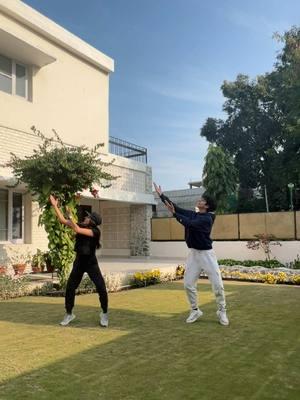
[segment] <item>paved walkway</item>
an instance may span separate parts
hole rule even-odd
[[[102,257],[98,260],[102,272],[107,273],[117,273],[121,272],[130,273],[141,271],[156,269],[156,268],[162,270],[172,269],[178,265],[184,263],[186,259],[180,258],[170,258],[166,259],[150,257],[131,257],[125,258],[106,257]]]
[[[150,257],[105,257],[103,256],[98,258],[98,261],[102,272],[107,274],[108,273],[118,273],[131,274],[135,272],[141,271],[145,271],[154,269],[158,269],[165,272],[173,271],[175,267],[185,262],[185,258],[170,258],[166,259]],[[57,276],[55,272],[54,274],[48,273],[37,273],[28,275],[32,284],[36,285],[40,285],[48,281],[51,282],[52,280],[57,281]]]

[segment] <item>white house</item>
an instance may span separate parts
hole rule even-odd
[[[102,234],[103,242],[102,253],[106,255],[130,255],[134,244],[140,241],[150,241],[150,230],[151,206],[154,202],[152,191],[152,170],[146,163],[146,149],[109,137],[109,77],[114,69],[114,61],[110,58],[19,0],[0,0],[0,164],[5,163],[10,157],[10,151],[22,157],[30,154],[41,140],[30,131],[33,124],[46,135],[51,134],[54,127],[65,143],[74,145],[104,143],[101,156],[105,162],[115,158],[114,164],[109,167],[109,172],[120,177],[110,188],[100,190],[100,199],[95,199],[88,193],[83,194],[81,206],[101,213],[103,218]],[[47,238],[44,229],[38,226],[39,209],[34,199],[26,190],[25,185],[10,187],[14,180],[12,173],[6,168],[0,167],[0,254],[6,243],[14,243],[19,246],[29,245],[33,248],[47,249]],[[110,153],[111,148],[117,155]]]

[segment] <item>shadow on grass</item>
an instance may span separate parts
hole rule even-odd
[[[208,284],[200,284],[200,294],[206,301],[202,308],[205,314],[202,320],[192,325],[185,324],[186,313],[183,302],[178,307],[176,290],[182,290],[182,284],[176,283],[169,284],[117,294],[118,303],[127,300],[122,309],[113,304],[111,308],[111,327],[107,330],[96,327],[98,307],[88,304],[83,305],[81,297],[77,298],[76,314],[78,318],[71,327],[61,328],[56,326],[62,310],[62,301],[42,299],[43,303],[39,303],[35,297],[32,301],[12,301],[0,303],[0,320],[14,324],[45,325],[49,335],[56,335],[58,341],[65,340],[65,347],[76,348],[78,339],[97,342],[97,335],[107,337],[108,341],[71,355],[60,354],[60,359],[49,358],[43,365],[5,381],[0,388],[0,400],[56,399],[159,400],[196,399],[201,398],[209,400],[230,399],[298,399],[298,391],[299,337],[295,328],[299,315],[298,306],[300,291],[293,288],[246,284],[242,285],[226,284],[230,309],[231,327],[219,327],[215,317],[215,304]],[[42,337],[36,344],[37,357],[45,344]],[[122,331],[122,337],[110,337],[110,332]],[[24,337],[24,346],[28,346],[29,338]],[[15,329],[22,329],[21,325],[16,325]],[[185,301],[183,292],[181,300]]]

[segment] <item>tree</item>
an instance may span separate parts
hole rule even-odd
[[[239,212],[246,204],[245,200],[250,200],[256,206],[257,200],[253,195],[254,189],[262,194],[266,185],[268,191],[270,208],[274,210],[288,208],[287,193],[287,182],[300,183],[300,171],[299,167],[300,159],[300,28],[293,27],[290,31],[278,37],[285,45],[278,56],[274,71],[252,80],[246,75],[239,74],[234,82],[224,82],[221,88],[226,99],[223,108],[227,115],[226,120],[208,118],[201,130],[201,135],[210,142],[222,146],[234,159],[234,165],[238,171],[239,189]]]
[[[100,144],[91,149],[85,146],[74,147],[65,145],[54,130],[54,137],[48,138],[33,126],[32,131],[41,138],[41,143],[31,156],[22,159],[13,154],[6,166],[12,168],[14,174],[19,182],[24,182],[37,200],[42,211],[39,222],[44,226],[48,236],[50,257],[53,264],[57,269],[61,287],[66,284],[74,254],[73,231],[66,226],[60,224],[49,202],[49,194],[54,194],[59,200],[64,212],[67,207],[76,218],[77,214],[78,193],[89,188],[91,192],[95,193],[94,184],[98,184],[102,187],[109,187],[112,180],[117,178],[104,171],[103,168],[112,164],[101,161],[99,153]]]
[[[229,155],[222,147],[210,144],[205,160],[205,164],[203,172],[203,185],[208,193],[212,195],[216,199],[218,207],[217,209],[219,212],[223,212],[229,209],[228,203],[229,197],[236,192],[237,184],[237,172],[234,166],[233,161]]]
[[[278,56],[275,70],[268,75],[270,87],[273,92],[274,100],[281,114],[283,129],[283,134],[284,138],[280,156],[281,162],[285,167],[285,184],[292,182],[300,186],[300,91],[300,27],[293,27],[282,35],[277,34],[276,38],[283,43],[283,48]]]

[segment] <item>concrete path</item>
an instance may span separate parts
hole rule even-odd
[[[130,257],[126,258],[100,257],[98,260],[100,267],[101,271],[105,273],[117,273],[121,272],[130,273],[141,271],[156,269],[164,270],[173,269],[180,264],[185,263],[185,259],[181,258],[171,258],[165,259],[149,257]]]
[[[163,272],[169,272],[174,271],[174,268],[181,264],[185,263],[185,258],[170,258],[166,259],[151,257],[105,257],[103,256],[98,258],[99,265],[102,272],[106,274],[113,273],[121,273],[126,275],[130,275],[136,272],[149,270],[158,269]],[[56,273],[39,273],[35,274],[31,274],[27,275],[29,278],[32,286],[39,286],[47,282],[57,281],[57,277]]]

